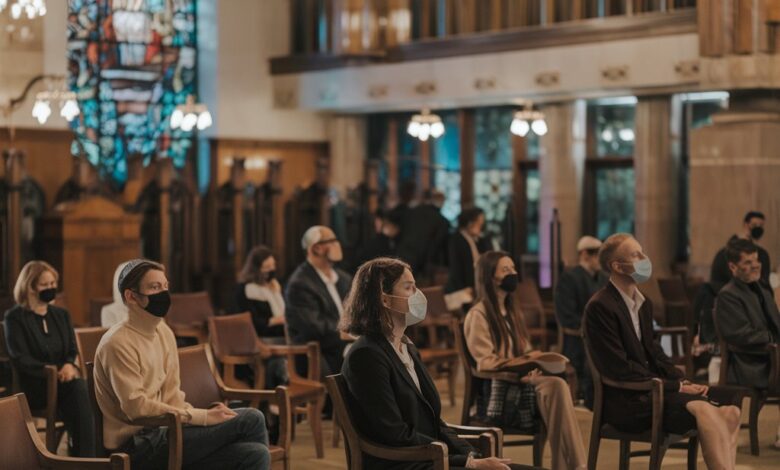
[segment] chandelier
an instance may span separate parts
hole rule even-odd
[[[212,125],[212,117],[206,105],[201,103],[195,103],[194,96],[188,96],[185,104],[177,106],[171,115],[170,122],[171,129],[180,129],[183,131],[188,132],[192,130],[196,127],[200,130],[204,130]]]
[[[47,12],[46,4],[45,0],[11,0],[10,11],[11,17],[15,20],[19,20],[24,15],[27,19],[32,20],[38,17],[44,16]],[[0,0],[0,13],[8,6],[9,0]]]
[[[439,116],[431,113],[429,109],[423,109],[420,114],[415,114],[411,119],[407,127],[407,132],[413,137],[418,139],[423,142],[428,140],[429,137],[438,138],[444,134],[445,130],[444,124]]]
[[[81,113],[76,100],[76,94],[65,89],[64,77],[49,78],[55,82],[59,82],[59,86],[50,88],[49,90],[43,91],[36,94],[36,100],[32,110],[32,116],[38,120],[39,124],[45,124],[52,113],[51,102],[58,102],[61,116],[70,122]]]
[[[533,110],[530,104],[526,108],[516,112],[512,121],[510,129],[512,133],[521,137],[525,137],[530,131],[539,136],[543,136],[549,131],[546,123],[544,114],[540,111]]]

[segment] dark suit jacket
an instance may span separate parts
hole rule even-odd
[[[606,286],[594,294],[585,309],[583,329],[590,343],[592,361],[602,376],[619,381],[642,381],[658,378],[663,379],[665,392],[678,392],[683,374],[671,361],[654,338],[652,322],[653,318],[651,301],[647,298],[639,311],[641,336],[641,343],[636,335],[628,308],[618,290],[612,283],[608,282]],[[607,423],[618,424],[630,418],[630,411],[650,405],[648,392],[623,390],[604,386],[604,402],[608,404],[604,409],[604,418]]]
[[[450,226],[449,222],[433,204],[423,203],[407,211],[403,224],[400,238],[399,255],[412,266],[413,272],[420,273],[424,272],[426,268],[433,264],[446,265],[447,261],[447,253],[448,237]]]
[[[583,267],[578,265],[564,272],[558,282],[555,292],[555,312],[562,326],[566,328],[579,329],[581,325],[582,316],[586,305],[594,293],[603,287],[609,279],[603,272],[599,271],[594,279]]]
[[[734,278],[719,291],[716,301],[715,313],[719,330],[726,342],[747,350],[754,350],[758,354],[732,354],[729,365],[728,376],[729,383],[744,385],[765,389],[768,385],[769,367],[769,357],[763,353],[767,344],[780,341],[776,334],[780,329],[780,314],[771,292],[761,285],[761,290],[768,315],[764,314],[758,297],[746,283]]]
[[[731,280],[732,276],[728,266],[728,262],[726,256],[726,248],[722,247],[718,252],[714,258],[711,267],[710,281],[714,288],[718,291],[726,285]],[[771,270],[771,262],[768,252],[760,246],[756,245],[758,252],[758,256],[759,260],[762,264],[761,273],[761,281],[765,286],[769,286],[769,277]],[[737,235],[733,235],[728,242],[737,239]]]
[[[463,289],[467,287],[474,287],[475,283],[475,275],[474,266],[477,260],[473,259],[471,250],[467,241],[460,231],[456,231],[451,237],[448,245],[449,255],[448,271],[449,275],[447,283],[445,287],[445,292],[449,293]],[[487,240],[482,239],[476,242],[478,253],[483,253],[489,249]]]
[[[342,371],[350,392],[347,402],[354,413],[358,430],[369,439],[381,444],[394,447],[422,445],[441,440],[448,445],[451,466],[464,466],[469,453],[474,451],[470,444],[463,440],[441,420],[441,402],[434,383],[413,345],[408,345],[410,354],[414,362],[422,393],[417,388],[402,362],[386,338],[379,336],[361,336],[351,347],[345,360]],[[410,468],[410,463],[392,462],[365,456],[365,468],[376,469],[393,469]]]
[[[250,299],[247,297],[245,292],[247,283],[238,283],[235,294],[236,313],[250,312],[251,316],[257,335],[261,337],[284,337],[284,329],[283,325],[268,326],[273,314],[269,302],[260,300]]]
[[[327,287],[311,264],[305,261],[298,266],[289,279],[285,290],[286,318],[287,326],[291,341],[295,344],[303,344],[309,341],[318,341],[323,352],[344,348],[338,329],[340,318],[338,309],[328,291]],[[338,275],[336,287],[343,302],[346,298],[351,284],[351,277],[343,271],[334,268]]]

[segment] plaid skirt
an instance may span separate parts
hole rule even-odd
[[[537,432],[539,428],[541,417],[538,410],[534,386],[530,384],[523,384],[511,383],[497,380],[483,381],[481,397],[489,397],[486,404],[482,401],[482,406],[478,405],[478,414],[483,415],[486,421],[496,426],[529,434]]]

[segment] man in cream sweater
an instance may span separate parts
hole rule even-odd
[[[163,266],[151,261],[138,259],[129,262],[119,275],[118,286],[128,310],[128,319],[112,327],[101,340],[95,358],[95,390],[98,404],[103,414],[104,444],[108,450],[130,454],[132,469],[164,469],[167,464],[167,437],[165,428],[144,428],[128,424],[133,419],[160,415],[171,412],[179,414],[183,423],[183,463],[185,468],[266,469],[270,467],[267,432],[263,414],[254,408],[232,410],[221,404],[208,409],[195,409],[186,400],[180,386],[178,355],[174,335],[163,319],[170,306],[170,296]]]

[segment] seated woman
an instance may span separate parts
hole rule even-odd
[[[276,263],[272,251],[264,245],[258,245],[251,250],[238,277],[239,283],[236,290],[235,301],[238,312],[250,312],[257,336],[266,344],[285,344],[285,304],[281,285],[275,277]],[[266,388],[271,388],[288,383],[287,360],[283,357],[272,357],[266,362],[265,383]],[[252,370],[247,366],[239,366],[235,369],[237,377],[250,383],[254,382]]]
[[[238,277],[239,284],[236,291],[235,300],[238,312],[250,312],[258,336],[264,338],[284,338],[285,306],[282,289],[279,282],[275,277],[276,263],[272,251],[264,245],[258,245],[251,250]]]
[[[465,317],[464,334],[467,346],[480,371],[492,371],[511,370],[506,367],[512,360],[532,352],[523,321],[513,305],[512,295],[518,284],[518,276],[512,259],[504,252],[489,251],[480,256],[476,265],[476,302]],[[497,426],[531,430],[538,412],[541,416],[547,428],[552,455],[552,470],[586,468],[587,461],[569,387],[565,381],[559,377],[543,376],[537,368],[522,378],[523,385],[496,381],[491,382],[487,415]]]
[[[57,293],[58,273],[52,266],[42,261],[30,261],[22,268],[14,288],[14,298],[17,305],[6,312],[4,321],[7,347],[14,366],[18,372],[20,385],[32,409],[40,409],[46,407],[46,381],[44,377],[44,366],[55,365],[58,371],[57,410],[70,437],[69,441],[70,455],[81,457],[95,456],[94,418],[85,380],[79,377],[76,366],[77,350],[74,331],[68,311],[51,304]]]
[[[440,398],[433,381],[413,344],[404,334],[406,327],[422,321],[426,315],[427,299],[415,286],[415,280],[408,265],[400,260],[379,257],[362,265],[356,273],[342,320],[342,331],[359,336],[347,354],[342,371],[355,407],[356,428],[372,440],[385,446],[400,447],[422,445],[441,440],[448,445],[450,468],[512,469],[529,468],[518,465],[509,465],[510,459],[481,458],[467,442],[463,440],[441,420]],[[432,462],[396,462],[365,456],[365,467],[373,469],[432,469]]]

